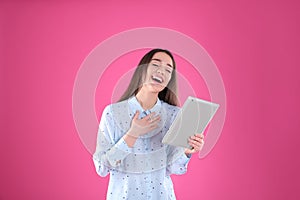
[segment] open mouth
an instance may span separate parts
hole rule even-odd
[[[152,76],[152,80],[153,80],[158,83],[162,83],[163,81],[164,80],[160,77],[154,75]]]

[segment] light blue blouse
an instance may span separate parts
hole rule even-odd
[[[184,148],[166,145],[161,142],[163,138],[179,111],[179,107],[173,106],[158,99],[154,107],[149,110],[143,110],[135,96],[125,101],[109,105],[103,111],[99,127],[96,150],[93,156],[94,163],[98,174],[103,177],[110,174],[109,184],[107,194],[107,200],[114,200],[122,199],[135,200],[143,200],[148,199],[155,200],[176,199],[174,192],[173,185],[170,174],[183,174],[186,172],[189,159],[184,153]],[[160,115],[161,119],[158,128],[137,139],[133,147],[129,148],[122,137],[129,129],[132,118],[137,109],[141,112],[139,118],[144,117],[151,112],[155,112]]]

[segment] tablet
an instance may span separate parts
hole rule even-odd
[[[163,143],[175,146],[179,146],[188,148],[192,148],[188,143],[188,138],[196,133],[203,133],[205,129],[215,114],[218,108],[219,108],[219,104],[218,104],[193,97],[189,96],[180,110],[177,115],[162,141]]]

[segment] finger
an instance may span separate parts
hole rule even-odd
[[[195,141],[202,142],[200,141],[204,139],[204,137],[200,136],[196,135],[198,136],[194,136],[194,135],[190,137],[192,140],[197,140]]]
[[[189,140],[189,144],[193,147],[197,149],[198,148],[202,145],[202,143],[194,140]]]
[[[193,143],[196,142],[202,144],[200,145],[204,144],[204,140],[202,139],[199,140],[197,139],[198,140],[189,138],[189,141]]]
[[[188,154],[192,154],[196,152],[195,151],[190,149],[186,149],[188,150],[184,151]]]
[[[155,116],[155,112],[151,112],[150,114],[143,118],[144,119],[147,121],[151,121]]]
[[[196,152],[197,152],[193,146],[192,148],[187,150],[187,153],[192,154]]]
[[[150,119],[152,120],[148,122],[152,123],[150,124],[157,123],[160,121],[160,116],[156,116],[156,117]]]
[[[150,130],[153,130],[157,128],[159,126],[156,124],[151,125],[149,126]]]
[[[200,138],[195,136],[191,136],[190,139],[193,140],[200,141]]]
[[[200,142],[204,139],[201,137],[191,136],[192,141],[193,140],[197,140],[196,141]]]
[[[200,150],[200,147],[195,146],[192,144],[189,145],[193,148],[191,148],[191,152],[194,153]]]
[[[151,131],[157,128],[159,126],[155,125],[151,125],[147,127],[147,132]]]
[[[204,134],[202,133],[197,133],[196,132],[195,137],[199,138],[204,139]]]
[[[156,112],[152,112],[147,116],[154,117],[156,114]]]
[[[139,111],[137,110],[133,118],[134,119],[138,119],[139,115]]]
[[[200,142],[193,140],[189,140],[189,144],[194,147],[196,146],[200,146],[202,144]]]
[[[195,142],[197,143],[193,142],[189,143],[191,145],[189,146],[195,147],[193,148],[197,151],[199,151],[203,148],[204,144],[204,142],[202,139],[202,142],[198,143],[200,142]]]
[[[154,119],[148,124],[153,125],[158,125],[161,120],[160,117],[158,117]]]

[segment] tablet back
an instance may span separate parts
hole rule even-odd
[[[189,148],[191,147],[188,143],[188,138],[196,133],[203,133],[208,124],[211,120],[219,107],[219,104],[214,103],[193,97],[188,97],[184,104],[182,108],[177,115],[174,121],[163,139],[162,143]]]

